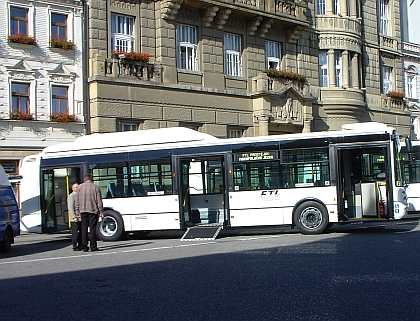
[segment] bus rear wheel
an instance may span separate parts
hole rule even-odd
[[[8,227],[5,231],[3,241],[0,242],[0,252],[5,253],[6,253],[10,252],[11,248],[11,244],[13,243],[13,236],[11,231]]]
[[[99,238],[104,241],[114,241],[118,240],[122,237],[124,230],[123,222],[122,218],[119,214],[114,211],[106,210],[104,212],[104,216],[101,222],[98,222],[97,234]]]
[[[317,202],[311,201],[300,204],[295,211],[294,216],[294,223],[302,234],[319,234],[323,232],[327,227],[329,222],[327,210],[322,205]]]

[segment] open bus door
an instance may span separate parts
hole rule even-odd
[[[69,194],[72,184],[76,182],[80,182],[80,168],[62,168],[58,169],[43,169],[41,173],[42,184],[41,187],[41,200],[42,222],[42,233],[52,233],[69,229],[69,216],[67,208],[67,197]]]
[[[192,158],[182,158],[179,163],[181,176],[179,178],[179,189],[181,204],[181,226],[183,229],[194,226],[213,225],[222,226],[227,219],[226,198],[225,167],[224,157],[210,157]]]
[[[343,221],[352,220],[385,219],[392,217],[393,213],[393,205],[392,184],[389,160],[389,151],[387,146],[368,147],[360,146],[339,146],[337,149],[338,172],[337,177],[338,182],[337,187],[339,202],[339,219]]]

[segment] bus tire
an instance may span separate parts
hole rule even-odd
[[[123,221],[121,215],[114,211],[108,210],[104,210],[104,216],[101,222],[98,222],[97,231],[98,238],[104,241],[115,241],[119,240],[122,236],[124,232],[124,228]]]
[[[309,201],[301,204],[297,207],[294,213],[294,223],[302,234],[310,235],[322,233],[327,227],[329,223],[328,213],[325,207],[319,203],[314,201]]]
[[[0,252],[5,253],[6,253],[10,252],[12,243],[13,243],[13,237],[12,232],[10,228],[7,228],[5,231],[3,241],[0,242]]]

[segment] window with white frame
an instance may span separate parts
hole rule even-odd
[[[337,87],[341,87],[342,85],[342,59],[341,52],[335,52],[334,55],[335,74],[336,85]]]
[[[130,52],[130,51],[134,50],[134,18],[132,17],[114,14],[111,14],[111,50],[114,51]]]
[[[340,14],[340,0],[333,0],[333,14],[337,14],[336,15]]]
[[[232,76],[242,76],[242,72],[241,49],[241,37],[233,34],[225,33],[224,36],[224,40],[225,62],[225,74]]]
[[[383,35],[389,35],[389,0],[379,0],[379,14],[380,20],[379,18],[380,24],[379,29],[379,33]]]
[[[12,98],[12,108],[11,112],[14,113],[30,114],[30,84],[28,83],[13,83],[11,84]]]
[[[417,85],[416,81],[417,75],[417,69],[412,66],[410,66],[406,71],[405,75],[406,81],[405,80],[406,86],[406,96],[410,98],[417,98]]]
[[[135,131],[139,130],[139,125],[138,123],[134,123],[120,122],[120,130],[121,132],[126,131]]]
[[[415,76],[413,75],[408,74],[406,77],[406,84],[407,88],[406,89],[407,97],[414,98],[416,98],[415,85]]]
[[[177,60],[178,68],[196,71],[197,69],[197,30],[195,27],[184,25],[177,25],[177,45],[178,49]]]
[[[383,66],[382,69],[382,93],[385,94],[386,94],[393,89],[392,86],[392,68],[390,67]]]
[[[29,32],[28,9],[24,8],[14,7],[10,7],[10,35],[14,35],[19,34],[26,36]]]
[[[325,15],[326,13],[326,0],[317,0],[316,2],[316,6],[317,10],[316,13],[320,15]]]
[[[322,87],[328,87],[328,59],[327,52],[323,51],[321,52],[319,52],[318,62],[319,76],[319,85]]]
[[[50,35],[52,38],[67,39],[67,15],[59,14],[55,13],[51,13],[51,25],[50,27],[51,35]]]
[[[69,112],[68,99],[68,87],[64,86],[52,86],[52,96],[51,103],[52,101],[51,109],[51,113],[54,114],[67,113]]]
[[[279,43],[270,41],[266,41],[266,61],[267,69],[273,69],[278,70],[280,69],[281,55],[281,48]]]

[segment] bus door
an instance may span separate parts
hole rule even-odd
[[[69,214],[67,208],[67,197],[71,191],[71,186],[76,182],[80,183],[80,168],[62,168],[58,169],[42,169],[41,201],[42,221],[42,233],[51,233],[69,229],[70,220],[69,219]]]
[[[342,148],[338,147],[337,156],[338,166],[337,185],[338,191],[339,219],[344,221],[346,220],[375,219],[388,218],[392,213],[392,199],[390,171],[388,156],[388,149],[384,146],[373,147],[355,146],[347,146]]]
[[[184,228],[201,225],[223,225],[227,218],[225,166],[223,157],[203,157],[201,158],[184,158],[180,160],[180,174],[179,189],[181,204],[181,227]]]

